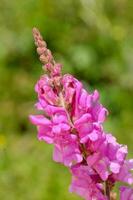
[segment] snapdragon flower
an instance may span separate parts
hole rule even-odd
[[[103,124],[108,114],[107,110],[99,101],[100,96],[97,90],[92,93],[88,92],[84,89],[83,84],[71,75],[69,74],[62,75],[61,71],[62,65],[58,63],[56,63],[51,52],[47,47],[46,43],[43,39],[38,30],[34,27],[33,34],[37,48],[37,52],[43,65],[43,69],[48,73],[40,77],[40,79],[35,86],[35,90],[38,96],[38,101],[35,105],[37,109],[44,113],[40,115],[30,115],[30,119],[33,124],[37,126],[38,134],[38,139],[54,145],[53,157],[54,161],[62,163],[69,168],[72,175],[72,182],[69,190],[76,193],[87,200],[116,200],[116,195],[112,191],[116,182],[120,181],[132,185],[133,183],[133,159],[126,160],[127,152],[128,154],[127,146],[119,144],[116,140],[116,138],[109,133],[106,133],[103,128]],[[121,200],[133,200],[133,189],[124,186],[120,188],[120,196]]]

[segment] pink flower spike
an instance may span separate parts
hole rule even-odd
[[[115,196],[112,191],[114,185],[118,182],[123,182],[130,185],[133,185],[133,159],[125,160],[128,152],[127,146],[122,145],[117,142],[115,137],[105,132],[103,124],[108,114],[107,109],[99,102],[99,93],[96,89],[92,94],[83,88],[83,84],[70,74],[62,75],[61,70],[62,66],[60,63],[56,63],[52,54],[48,48],[39,31],[35,27],[33,30],[33,34],[39,57],[47,74],[42,75],[36,84],[35,89],[38,99],[35,105],[36,107],[42,114],[29,116],[31,123],[37,127],[38,135],[37,134],[38,139],[54,145],[53,160],[63,164],[71,170],[72,178],[72,182],[69,190],[76,193],[86,200],[109,200],[107,199],[115,200]],[[133,200],[133,189],[124,186],[120,188],[120,196],[121,200]]]

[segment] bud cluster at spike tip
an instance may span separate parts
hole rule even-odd
[[[33,32],[35,42],[40,59],[47,74],[43,75],[37,83],[35,87],[38,97],[38,101],[35,106],[39,110],[45,111],[43,115],[30,115],[30,119],[33,124],[37,126],[38,134],[38,139],[54,145],[53,159],[57,162],[62,163],[69,168],[72,175],[72,182],[70,186],[70,191],[76,193],[86,200],[109,200],[107,199],[115,200],[116,196],[112,191],[116,182],[122,182],[125,184],[129,184],[129,187],[125,186],[121,186],[120,191],[120,200],[133,200],[133,191],[132,187],[133,181],[133,159],[126,160],[127,152],[128,154],[127,146],[119,144],[116,140],[116,138],[109,133],[106,133],[103,128],[103,124],[108,114],[108,112],[99,101],[99,94],[97,90],[92,93],[87,92],[84,88],[81,82],[69,74],[61,75],[61,64],[56,63],[51,52],[47,47],[43,39],[38,30],[34,27]]]

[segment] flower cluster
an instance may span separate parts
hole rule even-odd
[[[72,176],[72,182],[70,188],[70,192],[75,192],[87,200],[101,200],[116,199],[115,193],[111,192],[116,182],[120,181],[132,185],[133,183],[133,177],[132,173],[133,167],[133,159],[126,160],[126,156],[128,152],[127,146],[118,144],[116,140],[110,133],[106,133],[103,128],[103,124],[108,114],[108,112],[99,101],[99,94],[97,90],[92,93],[87,92],[83,87],[82,83],[72,76],[68,74],[64,75],[61,74],[61,64],[56,63],[49,49],[48,50],[44,41],[38,30],[34,27],[33,33],[39,56],[44,68],[47,72],[47,75],[43,75],[37,83],[35,89],[38,95],[38,101],[36,104],[37,109],[43,111],[43,115],[31,115],[30,119],[33,124],[37,126],[38,132],[38,139],[54,145],[53,159],[57,162],[62,163],[70,169]],[[120,196],[121,200],[133,200],[133,188],[124,186],[120,188]]]

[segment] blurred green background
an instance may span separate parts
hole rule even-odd
[[[92,91],[96,88],[101,92],[101,102],[110,110],[110,114],[104,128],[115,135],[120,143],[128,144],[129,150],[129,157],[132,157],[133,147],[133,49],[133,2],[129,0],[37,0],[30,0],[20,1],[14,0],[10,1],[6,0],[0,0],[0,199],[5,200],[68,200],[77,200],[81,198],[68,192],[68,188],[71,178],[68,170],[63,166],[52,161],[52,146],[46,144],[37,140],[36,135],[37,133],[36,128],[31,125],[28,119],[28,115],[35,112],[34,105],[37,99],[34,90],[34,86],[39,77],[43,72],[34,45],[32,34],[32,28],[35,26],[39,28],[53,53],[57,61],[63,63],[64,67],[64,73],[71,73],[84,82],[85,87]]]

